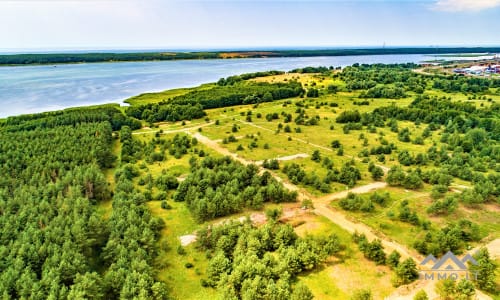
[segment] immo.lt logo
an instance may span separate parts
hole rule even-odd
[[[474,265],[478,264],[476,260],[469,254],[467,254],[460,259],[449,250],[444,256],[438,259],[431,254],[426,257],[420,264],[423,268],[420,273],[420,278],[426,280],[440,280],[449,279],[456,280],[464,278],[470,280],[477,280],[477,272],[470,271],[467,267],[467,263]],[[430,267],[430,269],[426,269],[425,267]]]

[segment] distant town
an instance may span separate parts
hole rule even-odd
[[[453,72],[457,74],[472,75],[476,75],[487,76],[495,74],[500,74],[500,57],[496,54],[492,60],[482,61],[477,61],[471,65],[453,69]]]
[[[457,68],[452,71],[455,73],[460,74],[479,75],[500,74],[500,64],[496,64],[498,65],[490,65],[486,66],[482,65],[474,65],[467,68]]]

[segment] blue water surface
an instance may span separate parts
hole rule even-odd
[[[191,87],[204,83],[216,81],[220,78],[243,73],[271,70],[279,70],[286,71],[296,68],[311,66],[345,66],[357,63],[392,63],[419,62],[433,58],[425,55],[371,55],[365,56],[260,58],[242,59],[185,60],[169,61],[135,62],[97,63],[50,65],[0,67],[0,118],[15,115],[61,109],[71,107],[114,102],[120,103],[127,98],[145,92],[154,92],[172,88]]]

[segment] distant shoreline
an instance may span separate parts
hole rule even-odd
[[[413,54],[446,55],[469,53],[479,53],[483,54],[500,53],[500,47],[445,47],[443,48],[404,47],[400,48],[358,48],[305,50],[275,50],[221,51],[177,52],[172,51],[168,52],[121,52],[117,53],[103,52],[75,53],[52,53],[20,54],[8,54],[0,55],[0,66],[46,65],[89,63],[120,62],[157,61],[211,59],[265,58],[290,57],[340,56],[377,55],[406,55]]]

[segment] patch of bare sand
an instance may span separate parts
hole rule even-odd
[[[187,246],[192,243],[196,241],[197,237],[196,235],[192,234],[188,235],[185,235],[180,237],[181,245],[183,246]]]

